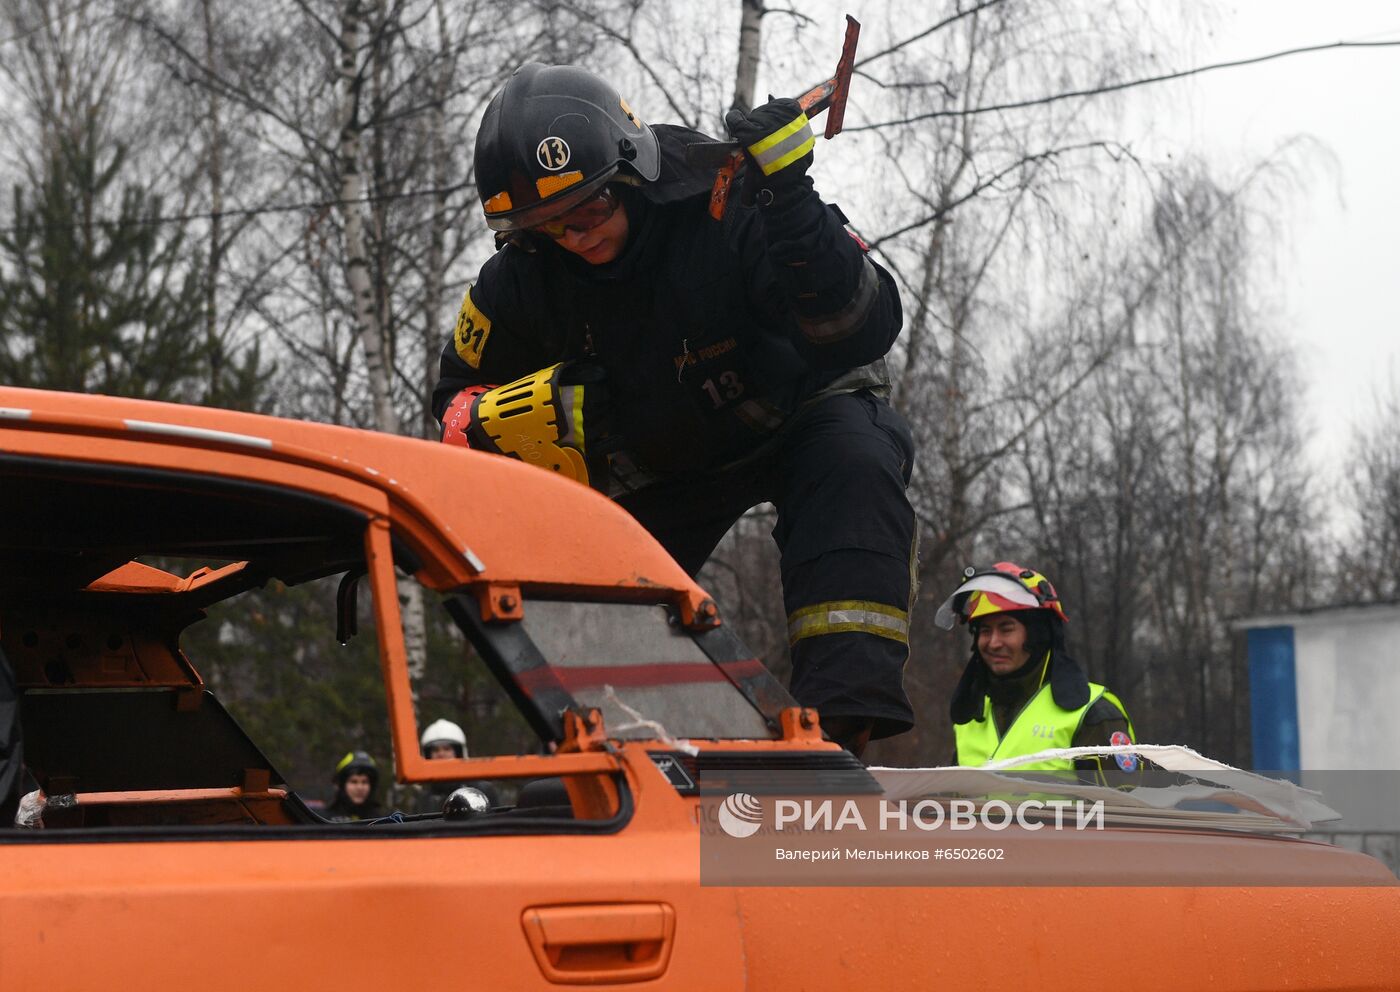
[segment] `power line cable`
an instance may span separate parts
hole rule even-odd
[[[1220,69],[1251,65],[1296,55],[1343,48],[1400,47],[1400,39],[1379,41],[1344,41],[1293,48],[1250,58],[1210,64],[1179,71],[1086,89],[1065,92],[1027,100],[967,109],[932,111],[902,119],[845,127],[848,132],[868,130],[944,117],[958,117],[1031,107],[1079,97],[1089,97],[1182,78]],[[97,220],[97,224],[120,224],[149,225],[169,223],[182,223],[219,217],[246,217],[335,208],[347,203],[361,205],[427,196],[449,195],[470,187],[472,182],[464,181],[445,187],[371,195],[351,201],[335,198],[259,207]],[[0,231],[14,234],[17,226],[3,226]]]
[[[927,28],[886,48],[856,60],[853,64],[853,68],[861,68],[869,63],[894,53],[962,19],[1003,2],[1003,0],[983,0],[974,6],[946,17]]]
[[[847,132],[863,131],[945,117],[964,117],[996,112],[1027,108],[1075,98],[1096,96],[1151,84],[1175,80],[1216,70],[1252,65],[1296,55],[1345,48],[1376,48],[1400,46],[1400,39],[1379,41],[1340,41],[1324,44],[1293,48],[1254,57],[1210,64],[1164,74],[1079,90],[1069,91],[1037,98],[973,108],[932,111],[894,120],[844,127]]]
[[[233,217],[252,217],[271,214],[282,214],[313,210],[325,210],[346,205],[362,205],[429,196],[444,196],[472,187],[472,183],[466,180],[449,186],[381,194],[374,194],[348,201],[340,198],[245,208],[230,208],[217,211],[200,211],[169,215],[135,216],[103,219],[99,218],[91,222],[96,226],[117,225],[149,226],[158,224],[177,223]],[[21,228],[17,225],[0,227],[0,232],[13,234]]]

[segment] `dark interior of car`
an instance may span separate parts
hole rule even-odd
[[[13,795],[0,798],[12,807],[21,791],[38,786],[48,799],[42,826],[58,828],[329,824],[300,798],[204,683],[179,646],[179,632],[202,617],[204,608],[276,579],[288,585],[340,574],[341,626],[353,628],[355,579],[364,575],[364,517],[328,500],[283,489],[165,472],[58,463],[0,454],[0,665],[13,687],[0,680],[0,731],[13,726],[14,744],[0,751],[0,781]],[[196,589],[169,596],[139,595],[90,585],[133,560],[238,563]],[[561,779],[525,783],[513,808],[494,811],[504,819],[569,818],[573,814]],[[441,825],[441,813],[396,818],[397,830]],[[361,829],[362,823],[334,825],[335,829]]]

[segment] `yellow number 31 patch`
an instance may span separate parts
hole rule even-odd
[[[462,304],[454,331],[454,343],[456,352],[460,358],[473,368],[479,369],[484,348],[491,329],[491,321],[477,307],[471,297],[470,286]]]

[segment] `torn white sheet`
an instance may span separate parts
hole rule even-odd
[[[1084,747],[1047,750],[974,768],[951,766],[913,769],[872,767],[868,769],[885,791],[886,799],[897,800],[950,794],[965,796],[1045,792],[1046,781],[1014,774],[1016,767],[1049,759],[1136,754],[1153,762],[1159,768],[1189,777],[1193,781],[1166,787],[1113,788],[1084,783],[1055,783],[1054,791],[1067,797],[1104,802],[1106,809],[1131,817],[1151,813],[1154,817],[1266,830],[1265,822],[1232,813],[1212,813],[1180,808],[1182,803],[1218,803],[1304,829],[1319,821],[1341,819],[1341,815],[1323,803],[1320,794],[1286,781],[1264,777],[1211,759],[1181,745],[1134,744],[1114,747]]]
[[[1172,772],[1225,771],[1242,774],[1251,774],[1205,756],[1184,745],[1129,744],[1120,746],[1080,747],[1049,749],[1031,754],[992,761],[981,767],[988,769],[1007,769],[1051,759],[1073,759],[1121,754],[1137,754],[1150,760],[1160,768]]]

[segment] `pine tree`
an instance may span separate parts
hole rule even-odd
[[[201,268],[197,253],[186,249],[184,225],[162,219],[162,199],[128,174],[126,147],[106,139],[97,121],[57,130],[37,168],[12,190],[12,224],[0,231],[0,380],[9,384],[169,400],[199,400],[210,361],[227,359],[207,354],[200,327],[203,311]],[[256,387],[259,378],[244,371],[245,388]]]

